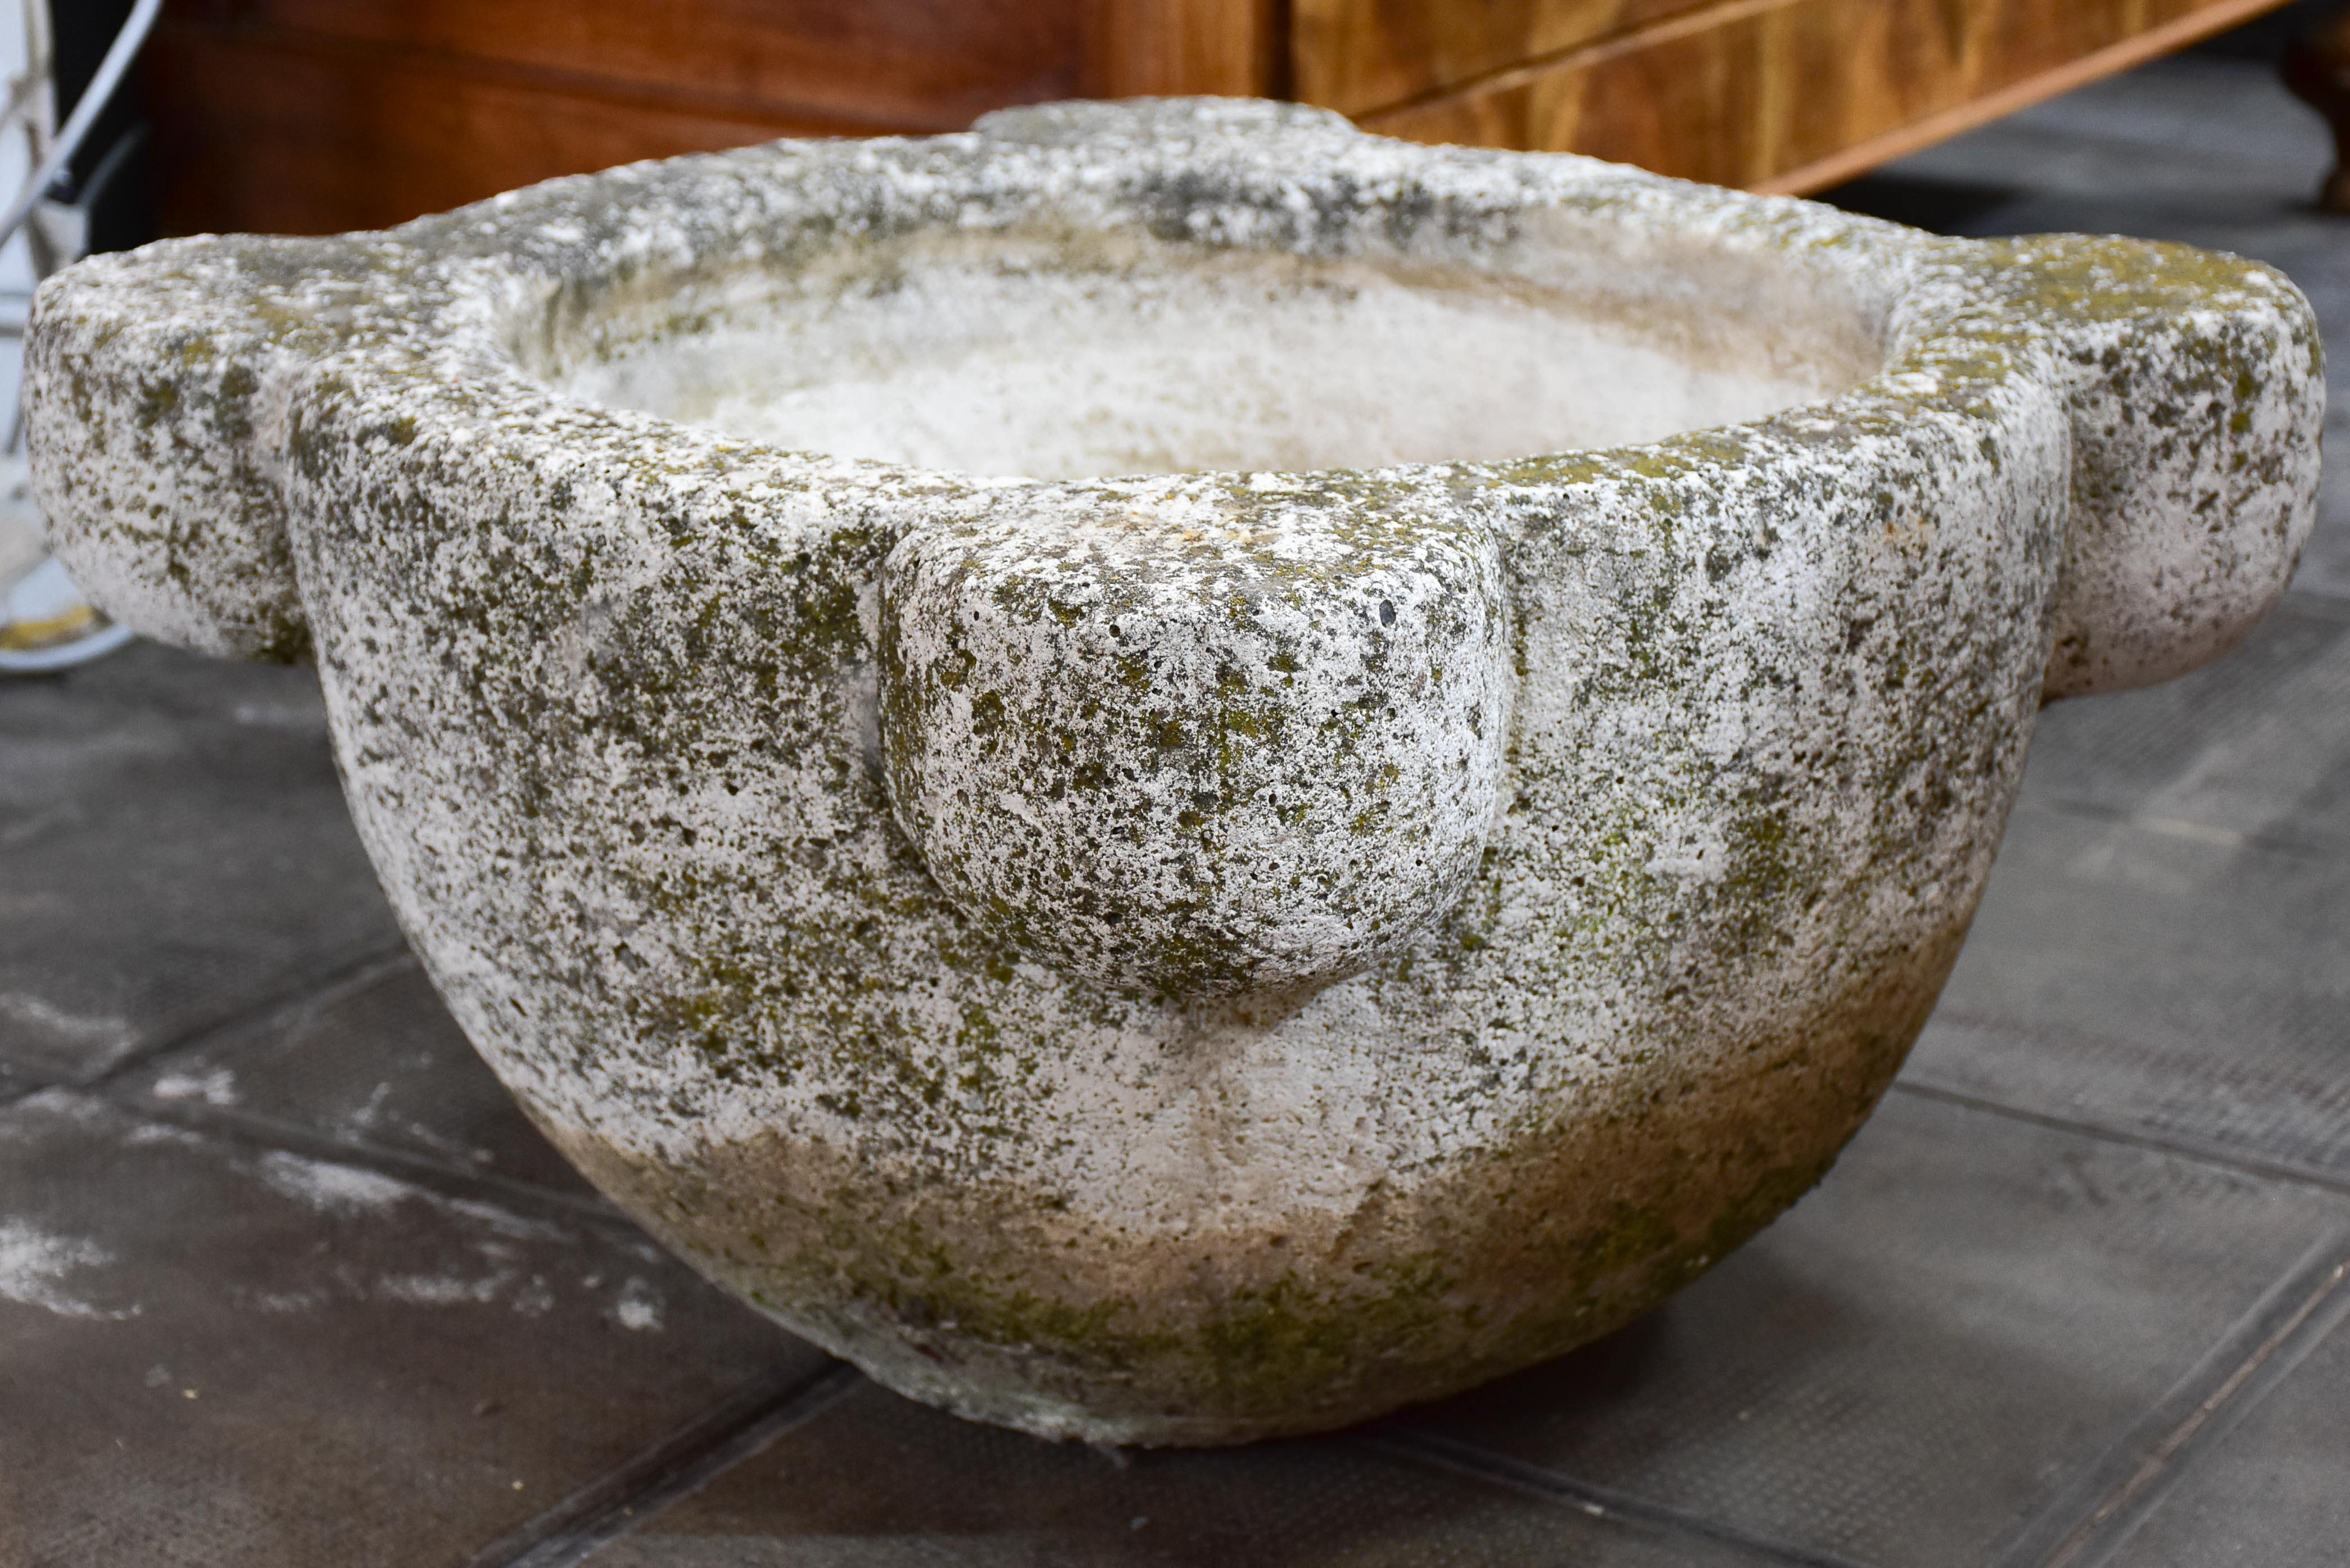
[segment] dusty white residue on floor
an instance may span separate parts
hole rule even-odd
[[[179,1071],[168,1072],[156,1079],[151,1091],[158,1098],[173,1101],[198,1099],[208,1105],[224,1107],[234,1106],[239,1102],[233,1069],[219,1067],[202,1073]]]
[[[38,996],[25,992],[0,992],[0,1018],[10,1018],[70,1040],[94,1043],[108,1050],[122,1049],[133,1043],[134,1032],[130,1024],[121,1018],[103,1015],[86,1015],[71,1012]]]
[[[643,1279],[632,1276],[625,1283],[614,1310],[614,1318],[623,1328],[639,1332],[657,1332],[661,1328],[664,1315],[662,1303],[657,1292]]]
[[[0,1220],[0,1300],[41,1308],[61,1316],[89,1319],[118,1319],[134,1315],[140,1310],[137,1305],[119,1310],[103,1310],[61,1290],[58,1282],[78,1269],[101,1266],[113,1261],[111,1253],[89,1241],[50,1235],[19,1220]]]
[[[260,1163],[260,1176],[273,1189],[319,1211],[349,1214],[385,1211],[405,1199],[430,1196],[411,1183],[355,1167],[321,1161],[282,1151],[266,1155]]]
[[[242,1294],[243,1303],[258,1311],[273,1314],[307,1313],[331,1299],[326,1293],[314,1291],[300,1292],[254,1292]]]
[[[418,1305],[438,1306],[493,1303],[512,1274],[502,1272],[477,1279],[418,1274],[387,1275],[378,1282],[376,1293],[380,1297]]]

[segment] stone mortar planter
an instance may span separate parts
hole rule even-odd
[[[109,613],[160,639],[223,656],[317,660],[353,815],[408,933],[460,1022],[532,1116],[602,1189],[711,1276],[906,1394],[1033,1433],[1198,1445],[1336,1426],[1545,1358],[1620,1324],[1717,1261],[1814,1184],[1880,1096],[1935,1000],[1973,911],[2043,701],[2168,678],[2231,647],[2282,589],[2312,515],[2323,386],[2308,306],[2269,268],[2174,246],[2074,236],[1973,244],[1575,159],[1408,146],[1286,106],[1211,100],[1023,109],[935,140],[778,144],[566,179],[389,232],[324,239],[193,238],[86,261],[43,286],[29,339],[30,432],[57,548]]]

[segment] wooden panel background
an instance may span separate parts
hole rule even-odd
[[[324,232],[388,224],[559,174],[788,135],[868,135],[958,130],[992,108],[1061,98],[1180,92],[1281,95],[1286,42],[1274,0],[171,0],[145,65],[164,230]]]
[[[1813,190],[2030,102],[2178,47],[2276,5],[2277,0],[1721,0],[1640,23],[1603,38],[1384,108],[1354,112],[1365,128],[1415,140],[1580,151],[1709,182],[1770,190]]]
[[[1347,111],[1368,129],[1422,140],[1584,151],[1719,183],[1807,190],[2278,4],[2280,0],[171,0],[146,64],[161,215],[166,231],[327,232],[386,224],[559,174],[787,135],[863,135],[958,130],[989,109],[1061,97],[1201,92],[1293,96]]]
[[[957,130],[995,106],[1083,94],[1089,88],[1087,0],[172,0],[146,61],[161,220],[170,233],[213,228],[315,233],[393,223],[555,175],[794,134],[858,135]]]
[[[1709,9],[1707,0],[1293,0],[1296,97],[1353,115],[1415,99],[1674,15]]]
[[[837,134],[847,128],[823,119],[647,97],[617,102],[611,94],[401,53],[376,56],[290,40],[176,36],[148,64],[159,221],[166,233],[216,231],[328,233],[386,225],[550,177],[644,158],[725,147],[792,133]]]

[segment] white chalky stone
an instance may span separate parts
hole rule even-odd
[[[106,612],[150,635],[224,656],[317,659],[352,814],[395,909],[455,1018],[530,1114],[598,1185],[707,1274],[894,1388],[976,1417],[1100,1442],[1216,1443],[1336,1426],[1496,1376],[1607,1333],[1703,1271],[1816,1181],[1887,1085],[1958,954],[2045,699],[2162,680],[2232,647],[2282,590],[2313,517],[2324,391],[2310,309],[2274,270],[2182,247],[2071,236],[1974,243],[1571,158],[1400,144],[1295,106],[1183,100],[1021,109],[954,137],[779,143],[565,179],[388,232],[316,240],[203,237],[88,259],[42,285],[26,340],[27,431],[56,550]]]

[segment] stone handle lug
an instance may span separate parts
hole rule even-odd
[[[2072,417],[2071,537],[2044,691],[2047,700],[2151,685],[2187,672],[2235,648],[2285,590],[2314,521],[2325,400],[2322,344],[2309,302],[2282,273],[2253,261],[2173,244],[2101,236],[2043,235],[1980,244],[1969,264],[1979,299],[2043,336]]]
[[[55,551],[81,586],[142,634],[214,656],[293,663],[310,658],[311,636],[295,573],[283,485],[290,426],[292,375],[341,345],[332,304],[353,286],[344,274],[345,241],[203,235],[87,259],[45,281],[36,296],[26,335],[25,409],[36,488]],[[305,279],[319,314],[291,308],[289,282]]]
[[[1325,985],[1399,954],[1456,903],[1475,871],[1502,796],[1512,682],[1500,547],[1490,535],[1466,526],[1385,527],[1243,491],[1239,515],[1060,517],[1024,508],[975,525],[919,531],[898,545],[884,564],[881,712],[888,784],[897,820],[964,911],[1056,967],[1123,989],[1195,1003]]]

